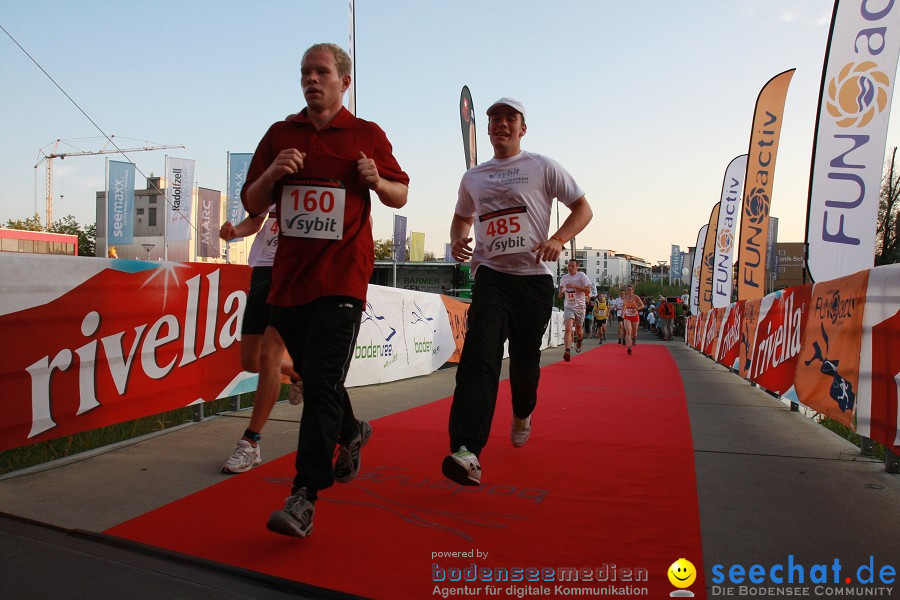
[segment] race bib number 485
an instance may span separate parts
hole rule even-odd
[[[523,207],[513,207],[495,211],[478,216],[476,223],[476,231],[478,238],[484,246],[487,257],[492,257],[503,254],[509,254],[529,251],[528,247],[530,236],[527,208]]]
[[[344,225],[345,191],[340,181],[309,180],[303,182],[285,185],[282,192],[280,209],[281,217],[280,221],[281,233],[286,236],[295,237],[337,240],[342,239]]]

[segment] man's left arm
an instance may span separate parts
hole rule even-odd
[[[383,205],[393,208],[402,208],[406,204],[408,196],[408,186],[398,181],[394,181],[381,177],[374,159],[368,157],[360,150],[357,165],[361,183],[374,191]]]
[[[544,242],[535,245],[532,249],[536,256],[536,262],[547,261],[551,262],[557,260],[565,244],[583,230],[591,221],[593,214],[585,196],[582,196],[568,206],[571,212],[557,232]]]

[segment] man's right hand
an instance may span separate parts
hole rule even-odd
[[[451,243],[451,256],[458,262],[466,262],[472,257],[473,253],[471,246],[469,245],[473,238],[458,238]]]
[[[283,176],[299,172],[304,166],[304,161],[306,154],[294,148],[288,148],[281,151],[265,171],[264,176],[269,182],[273,184]]]
[[[230,221],[226,221],[220,228],[219,232],[219,236],[222,240],[229,241],[235,238],[236,234],[235,229],[233,225]]]

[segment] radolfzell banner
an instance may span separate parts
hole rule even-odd
[[[806,232],[808,272],[815,282],[834,279],[873,267],[877,219],[887,132],[900,48],[900,4],[893,2],[869,2],[862,0],[843,0],[835,4],[821,86],[809,190],[808,217]]]
[[[393,222],[393,253],[395,261],[402,262],[406,260],[406,243],[407,217],[398,215],[394,215]]]
[[[118,245],[128,245],[133,243],[134,214],[135,170],[134,164],[126,162],[107,160],[106,198],[107,204],[107,247]]]
[[[246,180],[247,173],[252,156],[252,153],[232,153],[228,152],[228,168],[227,203],[225,219],[235,225],[244,219],[246,212],[241,201],[241,190]]]
[[[748,156],[746,154],[734,158],[726,169],[722,189],[715,241],[714,259],[713,263],[712,306],[716,308],[727,307],[732,301],[732,293],[733,251],[739,223],[742,197]]]
[[[716,246],[715,237],[721,203],[717,202],[713,207],[711,211],[709,221],[706,229],[706,233],[701,260],[699,280],[699,308],[701,312],[707,312],[713,308],[712,303],[713,282],[714,272],[715,246]]]
[[[741,336],[741,324],[743,311],[745,302],[740,301],[725,308],[725,315],[722,328],[722,334],[716,358],[717,362],[737,372],[740,366],[739,360]]]
[[[197,223],[198,234],[197,239],[197,257],[219,258],[221,254],[220,239],[218,235],[220,224],[221,191],[198,187],[198,200]]]
[[[750,140],[746,177],[744,187],[742,214],[738,250],[737,282],[739,299],[746,300],[764,297],[766,287],[766,245],[768,237],[769,217],[777,156],[787,91],[795,69],[790,69],[772,78],[761,90],[756,103]]]
[[[193,197],[194,175],[195,161],[191,159],[183,159],[166,157],[166,184],[167,220],[165,236],[167,241],[190,241],[192,227],[191,218]]]

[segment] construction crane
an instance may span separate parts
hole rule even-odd
[[[58,139],[53,144],[52,152],[46,153],[43,148],[38,150],[40,158],[34,168],[37,169],[41,164],[46,163],[46,220],[45,229],[49,229],[52,223],[53,189],[53,159],[57,158],[62,159],[75,156],[89,156],[105,154],[112,154],[180,148],[186,147],[182,145],[145,145],[140,147],[119,149],[115,147],[109,148],[113,143],[114,134],[106,138],[106,142],[100,150],[92,151],[58,152],[60,143],[67,143],[62,140]]]

